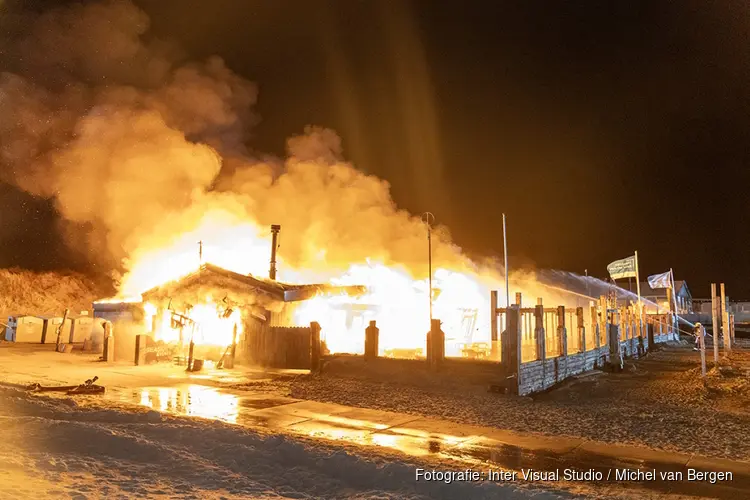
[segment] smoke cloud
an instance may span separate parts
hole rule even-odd
[[[184,61],[171,45],[147,37],[149,18],[129,1],[101,1],[50,10],[40,14],[12,8],[0,17],[0,63],[6,70],[0,74],[0,159],[3,179],[36,196],[52,199],[65,222],[61,229],[72,249],[85,253],[92,264],[126,272],[160,247],[194,248],[198,238],[220,246],[220,238],[230,238],[251,259],[261,259],[259,266],[267,266],[267,247],[258,244],[271,224],[282,224],[280,256],[287,267],[344,271],[352,264],[372,260],[401,265],[418,278],[426,276],[426,229],[420,219],[396,208],[387,181],[360,172],[344,161],[341,140],[332,130],[312,127],[288,141],[288,157],[260,162],[250,157],[245,146],[249,129],[256,123],[257,86],[232,72],[218,57],[200,63]],[[474,266],[451,241],[445,228],[435,228],[432,239],[434,264],[462,271]]]

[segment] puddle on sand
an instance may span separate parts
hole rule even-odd
[[[389,448],[413,456],[430,456],[486,465],[505,470],[533,469],[539,471],[562,471],[567,468],[583,471],[601,472],[605,479],[609,470],[621,468],[664,471],[673,468],[668,465],[651,463],[645,460],[626,461],[579,450],[572,451],[534,450],[468,435],[456,436],[435,433],[432,428],[422,429],[425,425],[411,418],[397,419],[373,412],[351,410],[339,415],[328,415],[314,409],[314,404],[282,398],[242,396],[199,385],[166,388],[160,387],[146,388],[108,395],[122,402],[135,403],[166,413],[220,420],[228,423],[251,426],[263,426],[288,432],[363,445]],[[642,487],[656,491],[688,494],[697,485],[685,481],[670,482],[658,480],[637,483]],[[703,485],[708,495],[720,498],[737,498],[737,491],[720,491],[719,485]],[[750,489],[750,476],[736,474],[733,488]],[[589,484],[612,484],[606,480],[584,480]],[[674,469],[683,470],[684,466],[678,465]]]
[[[118,398],[121,402],[136,403],[154,410],[177,415],[191,416],[219,420],[231,423],[237,423],[240,404],[237,396],[219,391],[213,388],[199,385],[190,385],[182,387],[175,387],[165,388],[161,387],[151,388],[144,388],[128,392],[121,393]]]
[[[287,405],[294,401],[287,398],[261,397],[252,397],[240,396],[203,385],[185,385],[173,387],[148,387],[135,390],[109,394],[108,396],[121,402],[138,404],[161,412],[183,416],[190,416],[223,421],[228,423],[244,425],[259,425],[270,426],[274,424],[273,418],[266,422],[262,422],[259,415],[257,419],[252,412]],[[278,423],[283,424],[280,418]]]

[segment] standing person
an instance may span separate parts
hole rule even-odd
[[[700,340],[702,336],[705,342],[706,332],[704,327],[699,322],[695,324],[694,334],[695,336],[695,345],[694,350],[699,352],[700,348]]]

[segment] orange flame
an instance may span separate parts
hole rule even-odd
[[[209,295],[204,303],[193,306],[190,310],[179,314],[184,318],[189,318],[190,321],[184,322],[182,328],[179,324],[173,323],[173,317],[170,310],[158,317],[158,308],[152,303],[144,303],[144,326],[147,333],[151,333],[154,340],[168,342],[180,342],[184,345],[188,344],[192,338],[195,344],[225,347],[230,345],[235,337],[241,335],[242,331],[241,313],[238,309],[228,310],[223,308],[212,300]]]

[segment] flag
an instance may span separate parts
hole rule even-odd
[[[650,276],[647,279],[649,284],[652,289],[657,289],[668,288],[672,286],[671,279],[671,275],[670,271],[668,271],[663,273]]]
[[[624,259],[618,260],[611,263],[606,267],[612,279],[618,279],[632,277],[636,277],[636,273],[635,256],[631,256]]]

